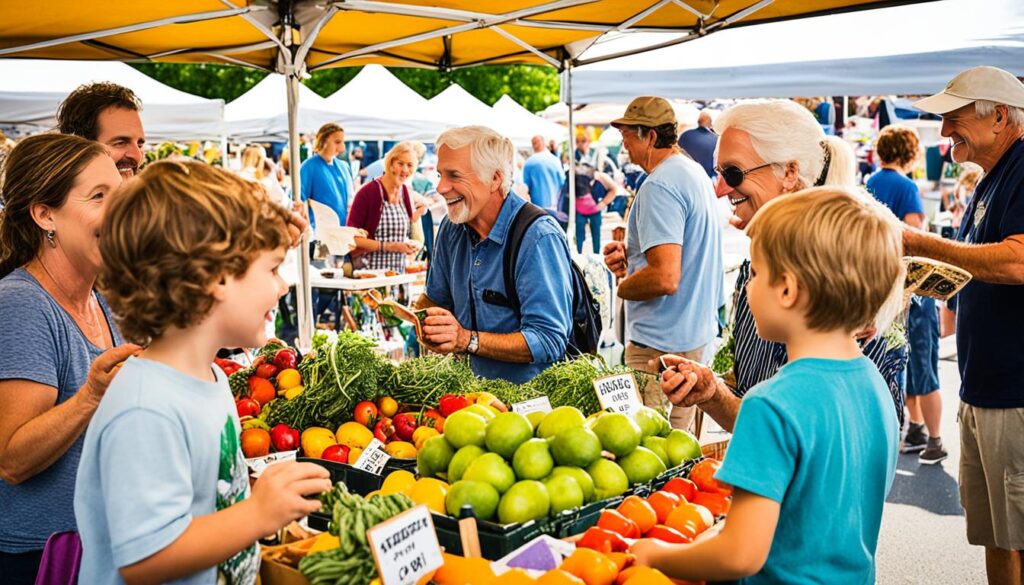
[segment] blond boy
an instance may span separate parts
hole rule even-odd
[[[211,364],[219,347],[255,347],[265,343],[265,319],[287,289],[277,272],[289,243],[288,212],[271,202],[261,186],[200,163],[167,161],[153,164],[111,198],[99,239],[104,265],[99,281],[125,337],[147,347],[139,357],[128,359],[110,385],[86,433],[76,486],[75,510],[84,550],[79,582],[93,584],[137,583],[250,584],[256,581],[259,562],[256,540],[321,507],[318,501],[303,498],[330,488],[327,471],[317,465],[289,463],[269,467],[250,492],[246,466],[239,448],[240,426],[225,375]]]
[[[827,186],[780,197],[762,207],[747,230],[751,238],[751,275],[747,293],[760,338],[785,343],[790,361],[772,378],[756,386],[742,401],[733,437],[717,479],[734,486],[734,500],[724,529],[718,534],[695,544],[673,545],[642,539],[632,548],[640,561],[675,577],[693,580],[740,580],[744,583],[875,583],[875,554],[883,505],[895,473],[899,429],[886,383],[856,342],[855,333],[872,325],[883,331],[900,306],[902,277],[900,225],[893,215],[862,193]],[[697,373],[680,360],[672,360],[662,382],[671,400],[679,400],[697,380]]]

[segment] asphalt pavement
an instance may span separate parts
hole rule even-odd
[[[941,392],[943,400],[942,439],[950,457],[938,465],[920,465],[916,454],[900,455],[893,486],[884,509],[877,555],[877,583],[884,585],[927,584],[955,584],[960,585],[985,584],[984,549],[967,544],[963,512],[960,503],[957,479],[960,450],[957,416],[959,380],[953,341],[952,337],[942,340],[939,367]]]

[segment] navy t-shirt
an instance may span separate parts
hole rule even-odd
[[[984,408],[1024,408],[1024,369],[1020,365],[1020,349],[1024,343],[1024,286],[987,283],[974,279],[958,295],[957,326],[956,330],[959,367],[962,380],[960,396],[965,403]],[[1024,234],[1024,139],[1012,147],[980,182],[964,216],[958,238],[963,241],[976,244],[999,243],[1011,236]]]
[[[917,185],[910,179],[904,175],[892,169],[882,169],[869,178],[866,185],[869,192],[877,199],[888,207],[899,220],[903,221],[908,214],[925,214]]]

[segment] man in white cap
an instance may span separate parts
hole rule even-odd
[[[943,116],[942,135],[951,139],[953,161],[978,163],[986,172],[965,212],[956,243],[909,228],[904,234],[905,253],[943,260],[971,272],[975,278],[958,295],[956,335],[961,383],[959,416],[962,448],[960,467],[961,500],[966,512],[968,541],[985,547],[989,583],[1022,583],[1021,552],[1024,548],[1024,372],[1019,359],[1024,340],[1024,281],[1024,85],[1010,73],[993,67],[976,67],[958,74],[942,92],[915,103],[916,108]]]
[[[718,333],[717,311],[723,300],[723,272],[720,223],[717,217],[713,184],[702,167],[677,148],[677,121],[671,104],[664,98],[645,96],[634,99],[629,105],[624,116],[610,123],[620,131],[631,160],[649,174],[635,197],[627,221],[627,241],[610,243],[604,248],[605,264],[621,279],[617,295],[626,301],[626,363],[633,368],[658,374],[648,363],[667,353],[678,354],[696,361],[706,362],[705,349]],[[642,391],[646,406],[668,408],[668,402],[655,377]],[[672,407],[670,417],[673,427],[686,429],[693,420],[695,407]]]

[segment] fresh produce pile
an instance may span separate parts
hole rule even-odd
[[[625,366],[610,367],[599,357],[584,355],[571,360],[559,362],[542,372],[532,380],[519,387],[519,397],[511,402],[515,402],[540,396],[547,396],[553,407],[570,406],[577,408],[585,415],[589,416],[602,410],[593,385],[594,379],[608,375],[630,373],[634,374],[639,388],[643,388],[651,375]]]
[[[403,494],[381,495],[365,498],[349,493],[344,484],[339,482],[332,491],[324,493],[321,497],[324,510],[330,511],[332,518],[327,532],[338,540],[335,547],[333,539],[325,539],[326,543],[318,543],[317,550],[299,562],[299,569],[312,585],[330,584],[337,585],[357,584],[364,585],[377,577],[377,572],[366,536],[368,529],[413,507],[413,502]]]
[[[470,405],[446,417],[443,435],[428,438],[417,455],[417,466],[420,476],[445,479],[450,485],[445,502],[446,512],[457,517],[464,506],[470,506],[478,520],[493,520],[505,524],[529,521],[623,494],[632,486],[649,482],[672,467],[702,455],[694,436],[680,430],[671,430],[667,420],[654,409],[644,408],[631,417],[620,413],[600,412],[587,419],[579,409],[563,405],[547,413],[532,413],[530,418],[514,412],[494,413],[481,405]]]

